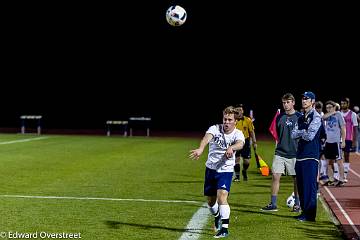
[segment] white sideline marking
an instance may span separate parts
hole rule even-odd
[[[80,197],[60,196],[37,196],[17,195],[0,195],[0,198],[20,198],[41,199],[57,199],[78,200],[88,200],[117,201],[123,201],[144,202],[155,202],[176,203],[193,203],[197,204],[202,203],[197,201],[176,200],[166,200],[146,199],[130,199],[110,198],[89,197]]]
[[[32,141],[46,139],[50,137],[35,137],[37,138],[32,138],[24,139],[16,140],[4,142],[0,142],[0,145],[12,144],[14,143],[27,142]]]
[[[209,211],[207,207],[207,203],[204,203],[200,209],[195,213],[189,222],[186,227],[186,230],[179,239],[180,240],[197,240],[200,236],[202,230],[206,223],[207,223],[209,215]]]
[[[360,178],[360,174],[359,174],[353,170],[351,169],[349,169],[350,171],[351,172],[355,175]]]
[[[358,237],[360,237],[360,232],[358,228],[354,224],[351,219],[346,212],[342,207],[328,188],[328,187],[325,186],[325,189],[333,200],[341,212],[349,223],[353,230],[354,230]]]

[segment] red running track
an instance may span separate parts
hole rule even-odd
[[[342,230],[346,239],[350,239],[354,240],[360,239],[360,153],[352,153],[350,159],[350,172],[348,176],[348,183],[346,183],[344,187],[323,186],[320,190],[323,197],[326,202],[336,218],[339,222]]]

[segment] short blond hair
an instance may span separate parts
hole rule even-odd
[[[223,110],[223,115],[225,115],[234,114],[234,118],[237,119],[238,119],[239,113],[239,111],[237,110],[238,109],[232,106],[229,106],[227,107]]]

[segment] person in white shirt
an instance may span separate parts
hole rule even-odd
[[[207,198],[208,205],[210,212],[215,216],[215,227],[218,232],[214,237],[217,238],[227,237],[229,233],[228,231],[230,212],[230,207],[227,200],[231,185],[235,162],[235,152],[243,148],[245,141],[243,133],[235,127],[238,113],[234,107],[230,106],[223,110],[223,124],[212,125],[206,132],[198,148],[190,151],[189,158],[197,160],[201,156],[207,144],[209,144],[209,151],[206,163],[204,190],[204,194]]]

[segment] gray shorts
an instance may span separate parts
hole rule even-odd
[[[285,169],[287,174],[288,175],[296,176],[295,168],[296,158],[287,158],[276,155],[274,155],[272,166],[272,173],[286,174],[285,173]]]

